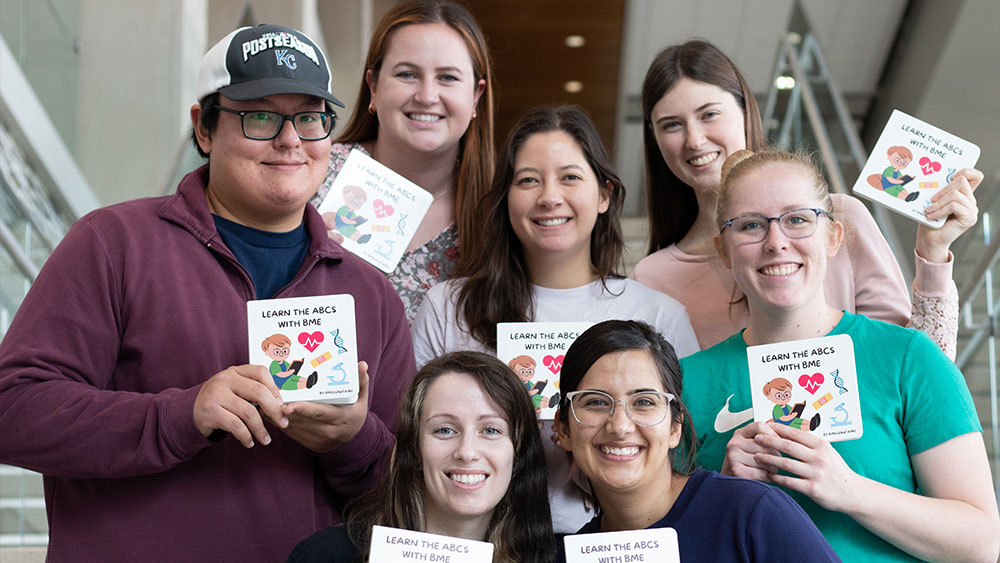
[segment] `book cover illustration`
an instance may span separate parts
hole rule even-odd
[[[933,195],[950,182],[955,172],[966,167],[974,167],[981,153],[978,146],[902,112],[894,110],[853,188],[854,193],[931,227],[940,228],[946,219],[929,220],[923,211],[931,204]]]
[[[853,341],[849,335],[843,334],[818,338],[748,347],[747,351],[754,416],[755,421],[771,421],[811,432],[829,441],[839,441],[860,438],[863,432]]]
[[[526,322],[522,323],[497,323],[497,356],[515,372],[525,385],[540,419],[553,420],[561,397],[559,390],[559,377],[566,351],[575,339],[594,323],[584,322]]]
[[[434,199],[431,194],[355,148],[348,157],[318,209],[322,213],[331,212],[335,214],[335,228],[344,238],[342,245],[348,250],[385,272],[392,273]]]
[[[248,301],[247,306],[250,363],[267,368],[280,392],[284,402],[311,401],[338,404],[352,404],[357,400],[359,389],[358,383],[355,311],[354,297],[350,295],[327,295],[319,296]]]

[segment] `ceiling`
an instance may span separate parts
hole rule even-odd
[[[506,136],[517,117],[536,105],[545,104],[574,103],[586,108],[609,145],[614,136],[625,7],[625,0],[573,0],[529,1],[459,0],[473,12],[487,38],[494,60],[498,102],[496,134],[499,145]],[[582,45],[574,47],[568,45],[566,38],[575,35],[583,38]],[[582,89],[573,93],[566,91],[566,83],[576,81]]]
[[[587,109],[615,157],[617,168],[628,190],[626,213],[639,213],[644,174],[639,93],[649,63],[662,48],[697,36],[715,43],[737,63],[760,100],[768,93],[781,38],[785,35],[796,0],[458,0],[470,9],[485,32],[494,58],[498,87],[497,140],[502,142],[516,117],[538,104],[575,103]],[[888,57],[907,8],[908,0],[801,0],[802,8],[824,53],[831,75],[859,122],[865,115],[882,79]],[[585,44],[578,48],[567,47],[565,40],[570,35],[582,35]],[[582,83],[582,91],[569,93],[563,86],[572,79]]]
[[[497,136],[502,140],[516,116],[541,103],[576,103],[586,108],[611,146],[632,151],[635,142],[621,143],[627,122],[639,122],[638,95],[647,66],[661,48],[694,37],[709,39],[734,59],[759,97],[767,93],[779,44],[792,11],[794,0],[459,0],[473,12],[488,38],[495,62],[499,97]],[[876,91],[907,0],[837,0],[803,0],[802,4],[839,88],[861,114]],[[581,35],[586,43],[577,49],[566,46],[565,39],[570,35]],[[568,93],[563,86],[569,80],[581,81],[583,88],[579,93]],[[628,138],[636,142],[642,137],[629,131]]]

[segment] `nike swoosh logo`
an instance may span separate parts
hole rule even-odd
[[[722,434],[726,433],[753,419],[753,411],[752,407],[742,411],[736,412],[731,412],[729,408],[730,401],[733,395],[730,395],[727,399],[725,405],[719,412],[716,417],[714,425],[714,429],[717,433]]]

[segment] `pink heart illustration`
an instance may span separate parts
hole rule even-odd
[[[804,388],[812,394],[814,394],[824,381],[824,377],[822,373],[815,373],[810,376],[805,374],[801,375],[798,380],[799,385]]]
[[[938,172],[942,169],[941,163],[936,161],[932,161],[929,157],[924,156],[919,159],[919,164],[922,171],[925,175],[929,175],[933,173]]]
[[[548,355],[543,358],[543,365],[549,369],[553,374],[558,374],[563,364],[564,359],[565,355],[551,356],[553,355]]]
[[[299,334],[297,338],[299,343],[303,345],[309,352],[313,352],[324,339],[324,335],[320,330],[312,333],[303,332]]]
[[[385,203],[380,199],[376,199],[373,203],[374,208],[376,217],[381,218],[391,216],[394,212],[394,208],[390,205]]]

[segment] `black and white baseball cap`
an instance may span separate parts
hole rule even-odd
[[[232,100],[250,100],[278,94],[304,94],[319,97],[341,107],[345,107],[331,92],[331,78],[326,59],[320,48],[304,33],[279,25],[263,24],[255,27],[244,27],[231,32],[208,51],[201,61],[197,86],[197,100],[202,100],[205,96],[217,92]]]

